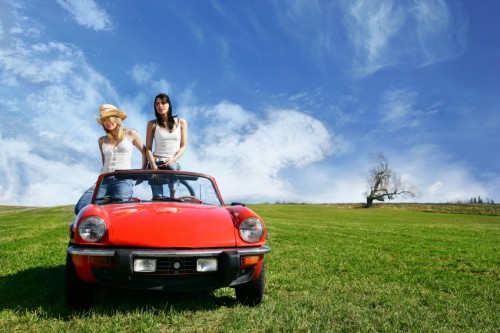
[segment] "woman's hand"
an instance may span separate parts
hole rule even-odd
[[[160,161],[158,162],[162,164],[158,164],[155,162],[156,167],[160,169],[166,168],[169,163],[174,161],[167,159],[164,161]]]

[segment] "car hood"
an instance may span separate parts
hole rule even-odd
[[[165,248],[196,248],[219,247],[231,247],[236,245],[235,239],[237,231],[234,225],[231,215],[227,209],[223,207],[193,204],[171,203],[138,203],[136,204],[100,206],[108,226],[108,239],[112,246],[123,246]]]

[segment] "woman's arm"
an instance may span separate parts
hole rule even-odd
[[[154,133],[156,126],[156,121],[152,120],[148,122],[148,123],[146,131],[146,157],[152,169],[156,169],[158,168],[155,163],[153,154],[152,149],[153,143]]]
[[[141,152],[142,158],[142,166],[141,168],[145,170],[147,162],[146,153],[146,149],[140,137],[138,132],[136,130],[130,129],[129,131],[129,135],[133,138],[132,142],[137,149]]]
[[[177,161],[183,154],[187,146],[188,133],[188,129],[187,122],[185,119],[179,118],[179,122],[181,127],[181,132],[180,147],[178,151],[174,156],[174,157],[169,160],[169,162],[177,162]]]
[[[102,165],[104,166],[105,158],[104,154],[102,150],[102,145],[104,141],[105,137],[103,136],[98,139],[98,143],[101,154],[102,161]]]

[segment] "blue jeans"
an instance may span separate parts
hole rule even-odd
[[[102,183],[97,197],[100,198],[104,196],[109,196],[126,200],[130,199],[132,197],[133,193],[134,182],[132,180],[128,179],[123,180],[117,179],[113,176],[111,177],[107,177]]]
[[[151,185],[152,192],[153,198],[163,196],[163,185]],[[167,168],[162,168],[160,169],[169,170],[173,170],[177,171],[180,170],[180,164],[176,162],[172,162],[174,163],[170,163],[165,167]],[[174,194],[177,187],[178,181],[174,181],[176,182],[170,182],[169,185],[170,192],[170,196],[173,197]],[[150,165],[148,163],[147,169],[151,169]]]
[[[100,186],[98,195],[96,196],[99,198],[106,196],[110,196],[126,200],[130,199],[133,193],[133,188],[134,184],[132,180],[129,179],[125,180],[118,180],[114,177],[107,177]],[[78,214],[81,209],[90,204],[92,197],[96,187],[96,183],[89,188],[85,191],[75,206],[75,214]]]

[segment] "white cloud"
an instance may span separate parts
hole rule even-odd
[[[422,61],[423,65],[429,64],[455,57],[461,54],[465,46],[466,40],[466,28],[468,23],[459,11],[451,13],[447,3],[443,0],[436,1],[416,1],[412,13],[416,21],[416,34],[423,56]]]
[[[42,35],[44,30],[39,24],[23,14],[23,7],[27,6],[29,5],[19,1],[4,1],[2,4],[2,9],[0,12],[0,24],[2,32],[0,32],[0,37],[4,43],[8,43],[12,36],[23,36],[27,38],[36,39]]]
[[[98,5],[94,0],[56,0],[60,5],[71,14],[72,18],[79,24],[86,27],[93,29],[96,31],[107,30],[112,30],[113,26],[112,21],[108,14],[102,9]]]
[[[65,76],[74,71],[74,63],[69,56],[77,58],[81,56],[78,50],[73,49],[66,45],[57,43],[50,42],[45,44],[28,45],[23,43],[16,45],[14,43],[11,49],[5,48],[0,51],[0,63],[7,75],[2,77],[9,78],[3,83],[13,86],[19,85],[19,81],[26,81],[30,83],[40,83],[45,82],[50,83],[61,82]]]
[[[182,111],[190,116],[189,120],[190,136],[188,146],[188,152],[181,162],[183,168],[211,173],[219,180],[221,187],[229,198],[274,198],[278,197],[289,198],[297,196],[288,180],[279,176],[281,170],[300,168],[326,158],[332,153],[332,136],[323,124],[316,119],[294,110],[271,109],[264,117],[259,117],[237,105],[225,101],[213,107],[198,107]]]
[[[143,139],[147,120],[153,118],[152,97],[140,92],[133,96],[120,97],[108,79],[88,63],[84,51],[77,46],[56,41],[32,40],[44,36],[42,27],[19,14],[12,23],[2,22],[2,47],[0,51],[0,154],[0,204],[45,205],[74,204],[83,191],[95,180],[101,165],[97,140],[103,133],[95,118],[100,103],[112,103],[128,112],[126,126],[138,129]],[[203,105],[196,101],[196,83],[175,95],[183,101],[175,111],[189,122],[188,149],[180,162],[183,169],[213,174],[218,181],[223,195],[227,201],[238,200],[257,202],[291,201],[298,202],[358,202],[364,200],[366,163],[359,163],[364,150],[350,145],[347,134],[332,133],[324,120],[311,114],[316,96],[296,94],[292,99],[298,109],[274,107],[263,113],[246,109],[240,104],[224,101],[216,105]],[[457,163],[437,147],[420,145],[407,150],[387,155],[394,170],[417,186],[420,195],[415,200],[441,202],[468,199],[472,196],[499,198],[500,180],[496,174],[480,175],[469,167],[466,162]],[[344,1],[343,5],[357,9],[356,24],[366,23],[359,31],[372,27],[383,36],[368,33],[365,41],[360,36],[350,35],[350,39],[359,51],[356,61],[360,67],[380,68],[403,59],[416,49],[395,50],[391,42],[392,38],[403,35],[402,29],[392,33],[397,24],[384,31],[381,18],[391,16],[396,6],[394,2],[381,2],[372,19],[364,9],[372,7],[361,1]],[[416,65],[458,53],[461,45],[459,40],[451,40],[443,50],[435,47],[453,24],[451,18],[444,16],[447,6],[440,6],[438,12],[446,19],[440,26],[437,18],[421,23],[420,42],[414,43],[415,37],[408,22],[418,14],[406,12],[405,33],[409,31],[412,46],[418,45],[415,60]],[[382,95],[379,108],[384,120],[394,128],[418,125],[422,118],[415,106],[419,97],[418,92],[407,89],[393,89]],[[314,20],[314,16],[321,11],[320,2],[295,2],[293,13],[283,12],[291,19],[299,20],[309,36],[325,24],[335,5],[328,6],[322,20]],[[146,63],[133,67],[129,73],[135,82],[142,85],[146,91],[173,92],[170,83],[153,75],[155,65]],[[313,42],[334,55],[327,59],[339,59],[335,46],[337,30],[324,30]],[[73,2],[60,0],[60,4],[72,13],[85,12],[77,3],[100,12],[94,2]],[[99,26],[94,18],[81,24],[97,30],[111,29],[106,13],[101,12],[105,26]],[[139,155],[135,151],[133,165],[139,167]],[[429,21],[439,25],[439,30],[430,29]],[[30,36],[24,33],[25,26],[35,33]],[[308,28],[306,23],[312,21],[314,28]],[[298,28],[295,35],[304,37]],[[421,0],[421,4],[432,5],[427,1]],[[422,14],[426,11],[421,8],[417,12]],[[141,109],[148,104],[148,110]]]
[[[454,58],[461,54],[464,48],[464,35],[466,23],[463,19],[459,5],[452,9],[445,1],[423,0],[414,1],[414,6],[408,6],[397,1],[391,0],[380,1],[375,4],[368,0],[359,0],[350,9],[356,9],[357,15],[354,15],[353,28],[349,29],[349,33],[357,48],[365,51],[358,54],[358,70],[360,74],[370,74],[383,67],[390,66],[419,66],[428,65],[441,61]]]
[[[310,53],[319,68],[323,70],[330,67],[332,62],[344,68],[353,76],[362,78],[387,67],[423,66],[454,58],[464,51],[467,22],[463,15],[460,5],[453,2],[449,5],[444,0],[419,0],[410,5],[406,2],[391,0],[374,1],[370,0],[347,0],[332,2],[326,2],[306,0],[296,0],[285,2],[275,1],[277,15],[283,28],[302,45],[304,52]]]
[[[2,155],[0,162],[0,169],[2,176],[0,183],[0,203],[5,204],[35,206],[47,206],[73,203],[81,194],[84,188],[89,186],[95,179],[95,172],[89,171],[81,165],[69,163],[55,159],[51,156],[43,157],[36,153],[31,144],[18,139],[7,139],[0,137],[0,151]]]
[[[417,196],[413,198],[396,197],[392,202],[435,202],[440,203],[466,201],[473,197],[490,198],[497,198],[499,194],[500,177],[496,174],[484,175],[484,180],[478,178],[474,171],[465,163],[457,163],[438,146],[434,145],[416,145],[404,151],[385,151],[390,168],[406,183],[415,187]],[[289,179],[294,179],[293,184],[294,194],[300,193],[296,190],[301,188],[300,196],[282,196],[283,202],[292,199],[296,202],[329,203],[353,203],[365,202],[364,194],[367,190],[367,178],[368,172],[372,165],[367,153],[358,150],[354,156],[336,157],[337,162],[333,164],[321,165],[321,163],[309,165],[288,175]],[[300,176],[305,172],[308,178]]]
[[[433,202],[440,203],[466,201],[473,197],[490,198],[499,198],[500,178],[497,174],[484,175],[484,179],[478,178],[474,171],[465,163],[457,163],[437,146],[427,145],[418,145],[413,147],[409,147],[407,151],[387,152],[389,167],[406,183],[415,187],[417,196],[413,198],[396,197],[392,202]],[[364,194],[367,190],[367,174],[372,165],[365,152],[357,151],[353,156],[334,157],[336,162],[314,163],[280,174],[279,178],[282,182],[279,186],[284,191],[275,191],[265,186],[263,194],[270,190],[274,191],[272,197],[267,198],[269,203],[282,202],[332,203],[354,203],[365,202]]]
[[[400,88],[386,91],[382,94],[380,103],[378,107],[379,114],[381,115],[381,121],[387,125],[388,125],[389,129],[394,130],[405,128],[411,128],[419,126],[421,122],[421,112],[415,109],[416,101],[418,96],[416,92],[408,89]]]
[[[354,1],[348,10],[348,15],[345,20],[345,23],[356,53],[355,61],[360,62],[355,65],[369,72],[373,72],[384,66],[388,65],[391,61],[387,57],[386,53],[391,39],[399,30],[404,22],[404,17],[402,11],[394,5],[392,1]]]
[[[150,63],[151,64],[138,64],[133,67],[129,72],[132,78],[138,85],[142,85],[150,81],[153,76],[155,73],[156,67],[155,65]]]
[[[487,197],[492,194],[491,190],[496,191],[494,188],[487,189],[484,185],[478,181],[467,167],[462,165],[438,165],[434,164],[432,168],[428,166],[424,168],[426,172],[425,176],[419,173],[426,178],[420,178],[422,189],[418,192],[420,193],[418,201],[423,202],[450,202],[465,201],[475,196]],[[412,178],[416,180],[419,175],[412,174]]]
[[[65,204],[74,203],[82,192],[93,182],[100,169],[100,156],[97,144],[97,138],[102,135],[102,129],[95,120],[99,103],[116,101],[116,94],[108,81],[88,64],[81,50],[73,46],[56,42],[40,43],[33,44],[23,39],[23,35],[11,35],[0,51],[0,76],[4,88],[0,92],[0,153],[2,157],[0,165],[0,199],[2,204],[42,205]]]
[[[82,51],[72,45],[53,42],[30,45],[17,37],[0,54],[0,67],[3,78],[11,77],[11,88],[1,93],[0,104],[3,135],[0,139],[0,151],[4,157],[0,172],[6,175],[0,182],[3,204],[43,205],[74,204],[81,194],[95,179],[100,169],[100,157],[96,139],[104,133],[94,118],[100,103],[111,103],[128,111],[126,126],[138,129],[144,139],[147,118],[153,118],[152,111],[145,116],[138,110],[153,97],[140,95],[120,99],[106,78],[89,65]],[[280,176],[281,171],[306,167],[332,154],[332,136],[320,121],[296,110],[272,109],[264,116],[258,116],[238,105],[227,101],[214,106],[194,106],[182,113],[189,120],[190,133],[188,151],[181,161],[182,168],[215,175],[226,198],[249,198],[259,201],[268,198],[300,198],[300,189],[295,189],[290,181]],[[138,65],[130,71],[136,81],[148,86],[160,85],[164,88],[171,87],[167,81],[152,81],[153,65]],[[139,156],[136,152],[134,166],[139,167]]]
[[[499,195],[499,191],[495,184],[481,181],[470,167],[465,163],[461,163],[453,162],[452,158],[442,150],[439,146],[431,145],[416,145],[405,152],[392,155],[389,158],[389,166],[404,179],[416,186],[418,196],[412,200],[419,202],[448,202],[465,201],[475,196],[494,198]]]
[[[1,124],[0,151],[3,156],[0,171],[4,176],[0,181],[2,204],[45,205],[73,204],[84,190],[95,180],[100,168],[100,159],[96,139],[103,134],[94,118],[100,101],[113,102],[130,113],[125,126],[138,128],[143,138],[147,118],[153,118],[152,111],[145,116],[138,111],[152,96],[122,99],[117,103],[116,93],[106,79],[87,64],[84,55],[75,47],[56,43],[38,44],[32,49],[18,41],[0,55],[2,77],[11,76],[19,84],[1,95]],[[226,201],[273,202],[362,202],[367,166],[352,159],[344,166],[326,167],[317,165],[339,150],[353,154],[355,150],[343,148],[350,144],[331,132],[319,120],[296,110],[273,108],[263,115],[258,115],[236,104],[224,101],[214,106],[184,106],[178,112],[188,119],[190,132],[187,152],[180,162],[184,170],[198,171],[215,175]],[[493,184],[489,189],[477,181],[466,165],[453,164],[434,146],[418,146],[406,154],[400,154],[391,162],[397,172],[417,186],[420,195],[415,200],[423,202],[444,202],[456,200],[466,200],[472,196],[493,197],[498,194]],[[387,105],[402,105],[404,117],[393,116],[387,119],[404,119],[412,109],[414,93],[403,89],[386,94],[383,100]],[[15,61],[31,66],[29,73],[13,70]],[[55,69],[58,62],[68,63],[64,70],[44,71],[44,65]],[[196,95],[190,86],[186,96]],[[135,166],[139,165],[139,154],[135,153]]]
[[[311,164],[289,175],[295,191],[294,202],[321,203],[355,203],[364,202],[364,198],[363,194],[366,190],[365,170],[361,164],[353,163],[350,162],[349,165],[343,165],[339,162],[332,164]]]
[[[444,186],[443,182],[439,181],[436,181],[428,187],[428,190],[427,190],[430,195],[435,195],[435,194],[440,192],[444,187]]]

